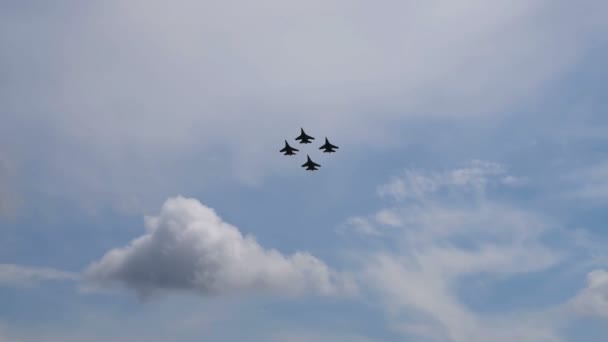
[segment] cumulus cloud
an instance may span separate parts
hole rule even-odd
[[[275,250],[262,248],[252,236],[243,236],[237,228],[223,221],[214,211],[194,199],[178,197],[166,200],[158,216],[146,218],[145,224],[147,231],[144,235],[134,240],[127,246],[109,251],[98,261],[90,265],[85,273],[88,280],[96,284],[120,283],[135,290],[143,297],[159,290],[183,290],[192,291],[205,295],[214,295],[247,292],[266,292],[290,295],[301,295],[309,293],[323,295],[351,294],[355,287],[348,277],[332,270],[324,262],[305,252],[299,252],[286,256]]]
[[[388,183],[378,187],[378,194],[382,196],[390,196],[396,199],[403,199],[408,198],[419,199],[444,189],[450,189],[469,190],[479,193],[483,192],[489,185],[515,185],[522,184],[524,180],[511,175],[507,174],[504,166],[497,163],[477,160],[474,160],[467,163],[464,167],[452,170],[441,172],[426,172],[422,170],[406,170],[402,176],[395,177]]]
[[[0,286],[31,286],[46,281],[55,281],[76,280],[79,278],[78,274],[44,267],[30,267],[12,264],[0,264]]]

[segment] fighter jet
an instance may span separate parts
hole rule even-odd
[[[312,142],[310,141],[315,139],[315,138],[306,134],[302,128],[301,129],[301,135],[294,139],[296,140],[300,140],[301,145],[302,144],[307,144]]]
[[[313,162],[307,154],[307,162],[301,166],[306,168],[306,170],[308,170],[313,171],[318,170],[319,164]]]
[[[325,144],[318,148],[324,150],[323,152],[326,153],[331,153],[336,152],[335,149],[339,149],[339,147],[334,145],[329,142],[327,138],[325,138]]]
[[[285,141],[285,146],[284,148],[280,150],[280,152],[284,152],[284,155],[293,155],[297,154],[294,152],[300,151],[297,149],[292,147],[288,144],[286,140]]]

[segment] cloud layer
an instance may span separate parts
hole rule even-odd
[[[109,201],[116,207],[138,210],[166,197],[188,176],[200,183],[202,172],[253,182],[279,170],[279,164],[265,153],[303,124],[352,146],[387,143],[387,125],[417,117],[467,117],[499,115],[507,108],[539,94],[547,82],[565,73],[606,34],[608,26],[600,13],[607,12],[604,2],[582,1],[574,13],[567,2],[545,1],[528,2],[467,0],[456,3],[389,1],[382,4],[338,0],[301,3],[267,0],[254,5],[247,1],[181,1],[94,1],[86,6],[58,6],[51,11],[45,7],[8,5],[0,13],[0,40],[6,51],[1,67],[5,79],[0,94],[8,123],[0,128],[12,151],[35,161],[43,154],[43,190],[95,204]],[[187,171],[172,168],[176,159],[196,163],[204,153],[207,166]],[[24,131],[46,140],[47,144],[33,144]]]
[[[286,257],[276,250],[264,249],[250,236],[243,236],[236,227],[224,222],[214,211],[194,199],[178,197],[166,200],[158,217],[146,217],[146,234],[132,241],[128,246],[111,250],[98,261],[89,266],[85,273],[88,280],[98,284],[121,283],[137,291],[140,295],[145,296],[159,290],[183,290],[192,291],[205,295],[233,294],[247,292],[292,295],[314,294],[327,295],[350,293],[356,288],[348,278],[333,271],[322,261],[303,251]]]
[[[471,306],[471,299],[466,299],[464,295],[474,293],[476,297],[491,296],[494,284],[504,284],[523,275],[547,272],[564,261],[575,247],[565,250],[556,245],[556,241],[567,244],[573,236],[549,219],[534,212],[492,199],[490,192],[519,182],[517,177],[508,174],[502,165],[481,161],[474,161],[461,168],[440,172],[432,171],[408,170],[401,176],[378,188],[381,195],[388,195],[390,202],[374,214],[349,219],[347,223],[357,234],[365,234],[383,247],[357,253],[362,266],[359,280],[382,305],[388,316],[389,325],[394,331],[414,339],[445,341],[562,341],[558,322],[565,323],[575,307],[580,312],[597,315],[606,313],[606,302],[600,299],[606,294],[606,275],[604,271],[594,271],[589,276],[589,286],[568,304],[562,303],[533,309],[524,307],[498,310],[479,309]],[[448,190],[457,196],[447,196],[442,190]],[[481,192],[489,196],[478,196]]]

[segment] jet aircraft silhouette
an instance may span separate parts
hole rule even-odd
[[[318,167],[320,167],[320,165],[312,161],[308,155],[307,156],[307,162],[302,165],[302,167],[305,167],[307,171],[308,170],[313,171],[318,170]]]
[[[323,152],[326,153],[331,153],[336,152],[335,149],[339,149],[339,147],[334,145],[329,142],[327,138],[325,138],[325,144],[318,148],[324,150]]]
[[[310,141],[315,139],[315,138],[306,134],[302,128],[301,129],[301,134],[294,140],[300,140],[301,145],[302,144],[307,144],[312,142]]]
[[[293,155],[297,154],[294,152],[300,151],[297,149],[292,147],[288,144],[286,140],[285,141],[285,147],[278,152],[284,152],[284,155]]]

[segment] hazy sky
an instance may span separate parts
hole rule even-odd
[[[25,341],[475,341],[604,341],[608,333],[608,117],[608,2],[599,0],[565,1],[359,1],[329,0],[193,1],[19,1],[3,0],[0,9],[0,342]],[[331,156],[316,150],[326,136],[341,149]],[[293,141],[302,127],[317,140],[308,147]],[[307,153],[322,167],[315,173],[301,169]],[[297,156],[280,155],[285,139],[301,150]]]

